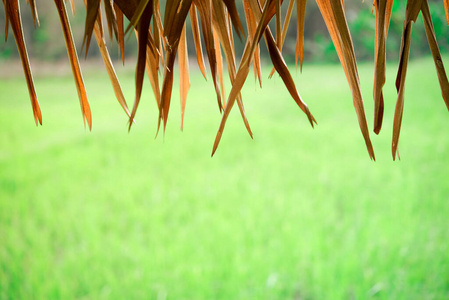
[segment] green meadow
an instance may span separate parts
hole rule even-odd
[[[156,137],[158,112],[149,82],[145,81],[144,92],[134,125],[128,134],[126,116],[117,101],[103,68],[90,68],[84,75],[93,115],[92,132],[84,128],[75,86],[70,74],[37,76],[35,83],[43,115],[44,126],[35,126],[25,81],[22,75],[0,79],[0,299],[409,299],[449,299],[449,114],[442,99],[432,58],[411,61],[407,77],[404,115],[399,145],[401,161],[392,161],[391,139],[396,93],[394,85],[397,64],[389,64],[385,89],[385,118],[380,136],[371,133],[377,162],[370,161],[360,132],[347,81],[340,65],[305,65],[302,73],[291,67],[299,92],[319,123],[314,129],[291,98],[279,77],[268,79],[269,67],[264,68],[262,90],[257,86],[251,73],[242,92],[245,108],[255,138],[249,138],[236,106],[229,119],[219,148],[211,159],[211,152],[220,118],[210,74],[206,83],[199,72],[193,70],[185,117],[184,130],[180,130],[179,88],[175,85],[167,129]],[[372,83],[373,65],[361,63],[359,69],[369,128],[373,121]],[[134,78],[131,66],[117,71],[130,106],[134,97]]]

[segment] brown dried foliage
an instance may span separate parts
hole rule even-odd
[[[165,15],[161,17],[161,3],[157,0],[85,0],[86,16],[83,47],[87,54],[93,32],[96,39],[117,99],[129,118],[131,127],[134,121],[141,95],[145,70],[148,74],[159,112],[159,124],[166,128],[170,107],[176,58],[178,56],[181,99],[181,129],[183,123],[185,106],[190,86],[188,52],[186,40],[186,19],[190,18],[193,34],[196,56],[199,68],[206,78],[206,71],[202,49],[203,44],[207,55],[219,109],[222,115],[212,154],[217,148],[230,112],[236,101],[250,137],[252,133],[245,113],[241,91],[252,65],[256,79],[261,85],[261,71],[259,45],[263,36],[273,64],[272,74],[277,71],[293,99],[305,114],[313,127],[316,122],[309,109],[300,96],[282,55],[282,49],[292,14],[296,12],[297,18],[296,64],[303,66],[305,17],[307,0],[290,0],[283,21],[281,17],[282,0],[243,0],[245,12],[243,21],[236,8],[235,0],[182,0],[164,1]],[[434,59],[443,98],[449,110],[449,84],[436,40],[427,0],[408,0],[406,9],[396,84],[398,96],[394,116],[392,147],[393,160],[397,153],[403,111],[405,82],[410,49],[410,39],[413,24],[421,12],[432,55]],[[316,0],[336,49],[348,81],[360,127],[370,158],[375,159],[365,114],[353,45],[345,14],[343,0]],[[134,29],[138,42],[138,56],[135,76],[136,90],[133,108],[129,111],[107,49],[102,26],[100,5],[103,1],[109,37],[117,40],[124,61],[124,39],[129,29]],[[384,110],[383,87],[385,83],[385,50],[393,0],[372,0],[376,23],[373,100],[374,98],[374,123],[373,130],[377,135],[381,129]],[[28,87],[36,124],[42,124],[42,117],[36,94],[25,42],[22,31],[19,0],[3,0],[6,18],[6,37],[10,25],[12,29],[22,63]],[[91,130],[92,122],[91,113],[68,18],[64,0],[54,0],[60,21],[85,123]],[[234,48],[233,31],[247,43],[238,66]],[[26,0],[30,6],[35,27],[39,25],[36,0]],[[223,74],[226,69],[232,86],[226,97]],[[273,18],[276,25],[276,40],[272,34],[268,25]],[[443,0],[444,9],[449,25],[449,0]],[[129,28],[124,29],[124,17],[130,21]],[[242,24],[246,24],[247,37]],[[223,68],[224,60],[227,68]]]

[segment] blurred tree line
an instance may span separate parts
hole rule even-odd
[[[61,32],[59,20],[53,1],[37,1],[40,23],[40,27],[34,28],[29,6],[21,0],[22,19],[28,50],[31,58],[45,60],[57,60],[65,58],[67,54]],[[375,17],[372,13],[372,1],[352,0],[344,2],[350,30],[352,35],[356,54],[359,60],[372,60],[374,51]],[[309,1],[307,5],[305,25],[305,61],[312,62],[322,62],[339,61],[318,8],[314,1]],[[394,4],[387,44],[387,59],[397,59],[400,47],[406,0],[396,0]],[[443,53],[449,52],[449,32],[441,2],[437,0],[430,0],[429,3],[438,42]],[[413,28],[411,57],[417,57],[430,54],[421,17],[417,21]],[[83,37],[84,30],[85,12],[82,1],[76,1],[75,15],[70,15],[71,25],[80,56]],[[286,62],[293,62],[296,42],[296,16],[293,14],[283,51]],[[18,57],[12,32],[5,43],[5,29],[0,27],[0,60]],[[135,56],[137,52],[137,44],[134,37],[131,33],[126,40],[126,56]],[[117,42],[109,43],[112,58],[119,58]],[[89,50],[89,57],[99,56],[99,53],[94,41]],[[0,4],[0,26],[5,24],[4,6]],[[237,53],[242,53],[244,45],[235,37]],[[244,17],[242,1],[236,1],[243,17]],[[263,44],[261,48],[262,55],[267,55],[266,49]],[[284,0],[283,9],[284,14],[289,1]],[[274,21],[271,25],[274,33]],[[194,49],[193,45],[189,45],[189,49]],[[192,43],[192,37],[187,40]],[[191,34],[190,29],[187,34]]]

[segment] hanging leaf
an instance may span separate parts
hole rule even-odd
[[[248,39],[251,43],[253,37],[255,36],[257,25],[256,20],[251,9],[251,7],[248,1],[244,1],[244,8],[246,20],[248,28]],[[259,86],[262,87],[262,80],[260,58],[260,48],[258,43],[256,46],[252,61],[254,72],[255,80],[259,82]]]
[[[236,61],[233,41],[231,28],[229,20],[226,15],[226,11],[221,3],[217,2],[213,2],[213,19],[214,31],[220,42],[216,44],[222,44],[226,59],[228,70],[229,77],[232,85],[234,84],[236,75]],[[244,122],[246,128],[251,138],[252,138],[252,132],[248,121],[245,112],[242,99],[240,92],[237,96],[237,103]],[[226,107],[226,102],[224,96],[224,88],[222,88],[223,94],[223,106]]]
[[[180,88],[181,110],[181,130],[183,129],[185,109],[186,102],[187,96],[190,86],[189,70],[188,57],[187,45],[186,34],[186,29],[184,25],[181,35],[179,45],[178,59],[180,79]]]
[[[107,71],[109,77],[116,97],[119,103],[122,107],[129,118],[131,116],[117,76],[110,57],[104,38],[100,14],[99,14],[95,23],[94,28],[94,32],[97,43]],[[85,4],[87,5],[87,1],[85,0]]]
[[[375,160],[375,156],[369,134],[364,108],[360,87],[359,79],[353,46],[343,9],[343,5],[341,1],[327,0],[316,0],[318,6],[324,19],[336,49],[347,78],[353,97],[353,102],[357,115],[360,128],[365,141],[366,146],[371,159]]]
[[[306,6],[307,0],[297,0],[297,36],[295,54],[295,59],[296,67],[298,64],[298,57],[300,61],[300,70],[302,73],[302,69],[304,54],[304,34],[305,16]]]
[[[445,16],[446,14],[447,25],[449,25],[449,0],[443,0],[444,4]]]
[[[32,12],[34,26],[36,27],[40,25],[39,22],[38,14],[37,9],[35,2],[35,0],[27,0],[27,3],[29,3],[31,10],[31,14]]]
[[[287,10],[283,25],[282,30],[280,41],[277,43],[278,45],[279,50],[282,52],[282,50],[285,40],[287,34],[288,26],[290,22],[291,16],[293,11],[293,7],[295,2],[295,0],[290,0]],[[275,71],[275,68],[273,67],[270,73],[269,77],[271,78]]]
[[[147,53],[147,43],[149,35],[149,30],[151,19],[153,12],[153,8],[152,4],[147,1],[144,10],[140,13],[142,17],[141,17],[136,25],[136,29],[138,38],[138,55],[135,76],[135,85],[136,91],[134,103],[133,108],[131,114],[129,125],[129,131],[133,123],[140,100],[142,92],[143,81],[145,70],[146,61]]]
[[[217,97],[217,101],[220,112],[223,110],[222,104],[217,71],[217,62],[216,53],[214,45],[214,40],[212,28],[212,19],[211,17],[212,13],[211,0],[193,0],[194,5],[197,7],[199,15],[200,15],[201,25],[205,47],[209,62],[210,70],[212,75],[212,79]]]
[[[437,42],[433,25],[431,18],[428,2],[423,0],[421,9],[427,37],[432,55],[433,56],[437,72],[438,78],[440,84],[442,95],[448,110],[449,110],[449,85],[447,77],[441,56]]]
[[[273,17],[276,10],[274,4],[275,4],[274,0],[267,0],[259,21],[255,34],[252,40],[247,40],[244,51],[236,77],[231,89],[217,134],[212,151],[212,156],[213,156],[221,139],[226,122],[230,112],[241,89],[246,80],[250,68],[250,64],[257,44],[258,44],[261,37],[271,18]],[[244,0],[250,5],[256,3],[249,0]]]
[[[83,49],[85,45],[86,46],[85,51],[87,56],[88,51],[92,34],[93,32],[94,25],[96,21],[99,14],[100,4],[100,0],[87,0],[86,10],[87,10],[85,25],[85,29],[83,43],[82,47]]]
[[[173,68],[181,33],[188,13],[192,4],[192,0],[174,0],[167,3],[165,8],[164,25],[164,34],[166,39],[164,71],[161,94],[161,99],[159,119],[159,125],[161,120],[163,121],[164,129],[164,133],[167,123],[169,110],[172,90],[173,82]]]
[[[206,70],[205,68],[201,42],[199,24],[198,25],[197,13],[196,9],[194,5],[192,5],[190,9],[190,15],[192,30],[195,47],[197,60],[199,68],[205,79],[207,79],[206,76]]]
[[[113,41],[113,33],[117,39],[118,34],[117,19],[113,3],[113,0],[105,0],[103,1],[105,10],[107,24],[109,35],[111,42]]]
[[[123,13],[116,3],[114,3],[115,12],[116,12],[117,32],[117,38],[119,46],[123,65],[125,64],[125,55],[124,36],[124,22]]]
[[[223,2],[226,6],[233,25],[240,39],[241,38],[245,36],[242,24],[235,4],[235,0],[223,0]],[[212,0],[212,3],[218,3],[219,1]]]
[[[405,20],[403,30],[398,71],[396,81],[396,86],[398,93],[394,116],[393,128],[392,149],[393,160],[395,160],[396,154],[398,151],[398,144],[402,120],[404,104],[404,94],[406,74],[408,64],[410,48],[411,39],[412,23],[416,22],[416,20],[421,8],[423,0],[408,0],[406,10]]]
[[[26,80],[29,93],[31,101],[33,112],[36,125],[41,124],[42,126],[42,116],[39,104],[35,90],[34,84],[25,41],[23,36],[20,10],[20,6],[18,0],[4,0],[3,2],[5,10],[6,20],[5,33],[6,39],[8,36],[8,21],[11,25],[11,26],[19,53]]]
[[[381,131],[384,109],[384,102],[382,89],[385,83],[386,53],[386,43],[392,10],[393,0],[374,0],[373,5],[376,15],[376,25],[375,48],[375,61],[374,84],[373,90],[374,106],[374,127],[373,131],[377,134]]]
[[[65,5],[64,0],[54,0],[55,4],[57,8],[65,40],[67,51],[71,65],[72,71],[77,89],[78,94],[80,101],[81,108],[84,122],[88,124],[89,130],[91,130],[92,124],[92,120],[90,108],[88,101],[83,79],[79,64],[78,57],[76,51],[75,45],[73,40],[72,33],[68,19],[67,13]]]

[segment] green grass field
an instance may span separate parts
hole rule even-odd
[[[261,90],[250,77],[243,91],[246,110],[254,135],[254,140],[249,139],[237,109],[232,112],[216,156],[209,157],[220,119],[210,77],[206,85],[200,74],[194,73],[187,106],[184,132],[180,131],[179,90],[175,89],[167,131],[155,138],[157,123],[156,105],[147,80],[136,125],[127,133],[127,118],[116,101],[106,74],[102,70],[86,72],[85,77],[94,120],[92,133],[84,129],[75,86],[70,76],[36,78],[36,85],[45,125],[36,129],[23,76],[0,79],[0,299],[389,299],[449,299],[449,115],[441,96],[432,59],[411,62],[406,85],[406,100],[400,144],[401,161],[392,162],[390,146],[396,93],[394,86],[396,64],[389,65],[385,90],[386,112],[380,136],[371,135],[378,161],[370,161],[358,125],[348,85],[340,65],[304,66],[303,75],[291,68],[301,94],[319,123],[313,130],[304,115],[289,96],[280,78],[265,79]],[[369,125],[372,129],[372,86],[373,70],[371,64],[361,64],[359,69]],[[133,100],[134,86],[132,71],[118,72],[129,102]],[[262,76],[268,77],[268,67]]]

